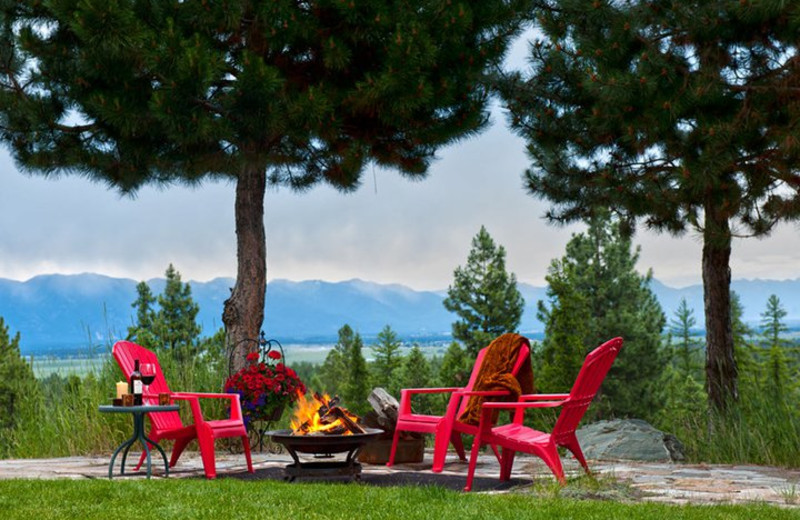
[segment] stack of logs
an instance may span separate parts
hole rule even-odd
[[[296,435],[338,435],[363,434],[367,431],[358,424],[359,417],[340,405],[340,398],[337,396],[327,399],[319,393],[315,392],[313,397],[320,405],[317,411],[319,418],[319,424],[331,426],[328,428],[324,428],[316,430],[312,430],[312,425],[310,420],[305,422],[293,432]]]
[[[384,433],[375,441],[365,446],[358,457],[360,462],[371,464],[385,464],[388,460],[396,425],[399,408],[399,402],[383,388],[374,388],[368,399],[373,410],[364,415],[363,422],[367,427],[383,429]],[[424,455],[424,440],[421,433],[402,431],[398,442],[395,463],[405,463],[422,462]]]
[[[392,439],[395,430],[399,408],[399,404],[397,400],[384,389],[376,386],[368,397],[368,401],[374,410],[364,415],[363,421],[366,426],[372,428],[378,428],[384,431],[380,438]],[[405,439],[420,438],[420,434],[405,431],[401,433],[401,439]]]

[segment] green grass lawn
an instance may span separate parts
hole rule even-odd
[[[661,504],[555,498],[536,498],[523,492],[491,495],[474,493],[466,494],[435,487],[376,487],[356,484],[290,483],[271,481],[244,481],[222,478],[215,481],[182,479],[113,481],[103,480],[0,480],[0,518],[33,520],[56,519],[206,519],[341,519],[464,520],[474,518],[499,519],[548,518],[563,520],[576,519],[692,519],[703,520],[726,519],[768,519],[800,518],[800,512],[764,505],[732,506],[673,506]]]

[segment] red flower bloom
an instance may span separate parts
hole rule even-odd
[[[224,387],[226,392],[239,394],[246,425],[252,420],[265,420],[272,415],[273,410],[297,399],[299,394],[304,394],[306,390],[304,383],[298,378],[296,372],[282,363],[274,363],[283,357],[279,351],[271,351],[266,354],[266,359],[262,361],[259,353],[249,353],[246,357],[246,365],[235,374],[231,375],[226,381]]]

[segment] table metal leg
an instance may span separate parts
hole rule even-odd
[[[111,479],[113,475],[113,469],[116,458],[118,456],[119,452],[125,449],[122,460],[121,474],[124,474],[124,470],[125,460],[127,456],[128,451],[131,445],[135,442],[138,437],[137,433],[135,430],[133,436],[122,443],[120,445],[115,451],[112,456],[109,466],[109,479]]]
[[[164,451],[157,442],[147,437],[144,432],[144,414],[138,413],[134,413],[134,431],[133,436],[125,441],[117,448],[112,456],[109,466],[109,479],[113,478],[113,469],[116,458],[121,451],[123,452],[120,475],[124,475],[127,456],[131,447],[138,440],[142,445],[146,455],[146,471],[148,480],[151,476],[152,472],[152,465],[150,449],[151,445],[157,448],[162,457],[165,467],[165,476],[169,475],[169,466],[166,455]]]

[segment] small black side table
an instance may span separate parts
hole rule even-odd
[[[112,456],[109,466],[109,479],[113,478],[113,469],[116,458],[120,451],[124,450],[122,458],[120,475],[125,475],[125,464],[130,447],[138,440],[142,445],[146,454],[147,468],[147,478],[151,478],[151,458],[149,444],[158,449],[164,461],[165,467],[165,476],[168,476],[169,471],[169,467],[165,453],[157,442],[146,437],[144,430],[144,415],[147,413],[157,412],[178,411],[180,407],[175,403],[174,405],[156,405],[124,406],[101,405],[98,409],[102,413],[129,413],[133,415],[134,429],[133,436],[125,441],[117,448]]]

